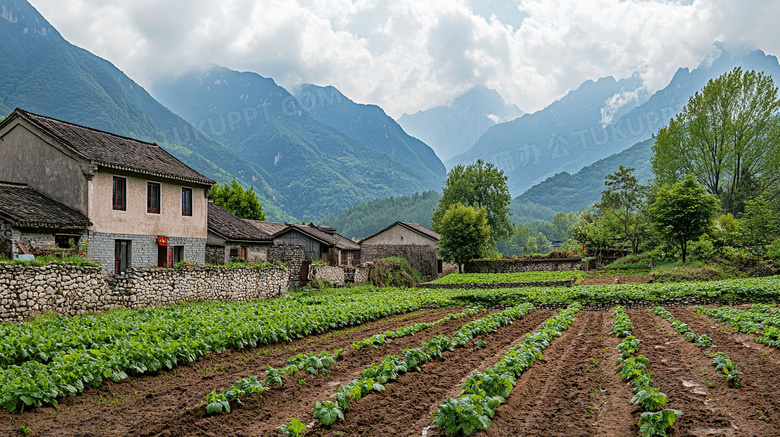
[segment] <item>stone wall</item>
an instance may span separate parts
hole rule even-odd
[[[86,313],[101,312],[120,307],[132,309],[174,304],[189,301],[244,301],[282,296],[288,288],[288,274],[282,267],[271,267],[260,269],[248,267],[187,267],[180,269],[143,268],[129,270],[127,275],[104,277],[99,267],[82,267],[66,264],[53,264],[43,267],[31,267],[12,265],[0,266],[0,322],[13,322],[22,321],[50,311],[69,316]]]
[[[410,264],[415,269],[421,274],[423,280],[430,280],[438,277],[438,265],[436,248],[432,246],[414,245],[395,245],[373,244],[365,244],[361,246],[361,261],[365,263],[370,261],[379,260],[390,257],[398,257],[405,258]]]
[[[220,246],[206,245],[206,251],[205,262],[209,264],[216,265],[224,264],[226,256],[226,251],[224,246]]]
[[[102,233],[90,231],[88,241],[87,258],[103,266],[103,274],[111,273],[114,267],[115,249],[115,240],[130,240],[130,256],[129,265],[137,268],[156,266],[158,259],[158,248],[156,236],[149,235],[117,234]],[[168,247],[184,246],[183,257],[184,261],[201,265],[205,264],[206,250],[206,239],[178,237],[169,237]]]
[[[268,261],[272,263],[284,263],[288,264],[288,273],[290,286],[293,287],[301,286],[304,282],[302,278],[302,268],[306,254],[303,246],[297,245],[279,245],[268,248]]]
[[[534,281],[520,282],[486,283],[456,283],[452,284],[444,283],[421,283],[417,284],[417,288],[436,289],[494,289],[511,288],[534,287],[552,287],[573,286],[575,279],[567,280]]]
[[[465,268],[465,273],[514,273],[534,271],[559,271],[582,270],[581,258],[538,259],[529,259],[511,258],[509,259],[485,260],[477,260],[466,263]]]
[[[336,286],[345,286],[346,284],[345,272],[343,268],[339,267],[320,264],[312,264],[309,273],[309,280],[322,279],[326,279]]]

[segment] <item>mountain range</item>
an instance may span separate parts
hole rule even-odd
[[[478,85],[470,89],[466,93],[456,98],[449,104],[435,107],[412,114],[404,114],[397,120],[403,129],[411,135],[418,138],[433,148],[438,156],[445,161],[457,155],[468,151],[485,131],[496,124],[511,121],[525,113],[514,104],[506,103],[499,93],[482,85]]]
[[[516,196],[548,178],[562,172],[573,174],[589,164],[624,150],[637,143],[648,139],[682,109],[689,97],[702,88],[708,81],[738,66],[764,72],[780,79],[780,66],[776,58],[757,51],[742,55],[732,54],[716,44],[713,56],[693,70],[682,68],[677,71],[668,86],[651,95],[643,90],[642,81],[636,76],[618,80],[608,76],[595,81],[588,81],[544,109],[489,128],[469,151],[445,162],[448,168],[461,163],[468,163],[480,158],[495,164],[507,174],[510,191]],[[625,163],[632,166],[636,163]]]

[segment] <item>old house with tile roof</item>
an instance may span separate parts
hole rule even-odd
[[[86,216],[40,193],[26,185],[0,181],[0,256],[10,259],[33,252],[53,251],[57,247],[72,249],[87,236],[88,229],[91,224]]]
[[[439,234],[419,224],[396,221],[387,227],[365,238],[360,241],[362,262],[382,259],[390,257],[398,257],[405,258],[413,268],[419,271],[424,280],[435,279],[442,271],[442,263],[438,255]]]
[[[353,266],[360,261],[360,245],[337,233],[334,228],[311,224],[307,225],[286,223],[286,227],[273,235],[275,245],[299,245],[304,247],[307,261],[322,261],[327,264],[335,266]]]
[[[268,260],[268,249],[273,243],[272,234],[261,231],[249,221],[238,217],[212,202],[208,202],[208,232],[206,262],[210,264],[225,264],[233,260],[242,259],[250,263],[264,262]]]
[[[208,193],[214,182],[184,164],[158,145],[58,120],[17,109],[0,124],[0,180],[24,185],[88,219],[88,258],[101,264],[105,273],[120,273],[132,266],[171,265],[179,260],[204,264],[207,235]]]

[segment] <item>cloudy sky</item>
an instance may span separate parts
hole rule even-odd
[[[678,67],[695,67],[713,52],[713,41],[722,41],[729,50],[742,51],[759,48],[770,54],[780,55],[779,2],[772,0],[696,0],[692,1],[616,0],[271,0],[29,0],[69,41],[113,62],[146,88],[156,80],[212,63],[243,71],[254,71],[289,88],[303,82],[335,86],[357,102],[378,104],[395,117],[445,103],[477,83],[499,90],[505,99],[528,111],[539,110],[584,81],[610,75],[620,78],[639,73],[649,92],[665,87]]]

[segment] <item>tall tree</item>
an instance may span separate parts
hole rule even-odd
[[[449,207],[442,218],[439,227],[440,238],[439,243],[439,251],[444,261],[457,263],[462,273],[462,266],[467,262],[484,256],[490,247],[490,226],[487,219],[487,211],[485,207],[477,209],[471,206],[464,206],[461,202]]]
[[[777,234],[777,220],[772,212],[768,203],[762,195],[746,202],[744,214],[739,221],[739,229],[747,244],[754,246],[758,244],[768,246]]]
[[[719,200],[709,193],[696,181],[692,174],[685,177],[684,181],[665,186],[661,188],[650,210],[651,217],[654,227],[661,237],[679,247],[682,253],[683,264],[686,260],[688,242],[697,239],[709,230],[720,207]]]
[[[242,218],[256,220],[265,220],[265,214],[253,188],[246,190],[233,178],[230,185],[217,185],[211,192],[208,198],[221,207],[235,215]]]
[[[491,229],[491,238],[494,243],[503,238],[509,237],[512,232],[512,226],[508,216],[510,215],[509,206],[511,198],[507,184],[507,178],[502,170],[497,168],[492,164],[479,160],[474,164],[466,166],[460,165],[453,168],[448,174],[438,208],[434,213],[432,220],[433,229],[440,233],[440,228],[444,216],[451,206],[460,203],[466,206],[472,206],[477,209],[486,208],[487,219]]]
[[[641,234],[646,225],[646,216],[642,208],[647,192],[647,187],[639,184],[638,179],[634,176],[634,168],[627,168],[621,165],[617,172],[607,175],[605,183],[607,189],[602,192],[601,201],[596,205],[600,213],[604,216],[618,224],[624,238],[630,241],[633,253],[638,253]]]
[[[727,212],[738,213],[745,199],[763,193],[766,189],[780,181],[780,102],[777,89],[771,77],[754,71],[744,72],[738,67],[730,72],[709,81],[703,89],[690,98],[680,114],[658,132],[654,146],[653,170],[660,185],[679,181],[690,172],[710,192],[722,200]]]

